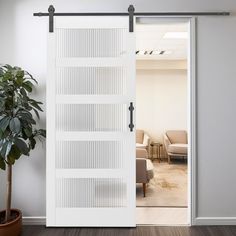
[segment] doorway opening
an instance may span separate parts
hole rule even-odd
[[[191,100],[193,96],[193,82],[194,78],[192,75],[193,68],[191,62],[193,48],[191,43],[191,28],[193,24],[192,20],[188,18],[137,18],[136,27],[136,137],[136,220],[137,224],[152,225],[187,225],[191,224],[191,164],[192,152],[191,148],[192,138],[192,129],[193,103]]]

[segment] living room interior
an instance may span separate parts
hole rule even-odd
[[[138,214],[140,223],[175,224],[187,224],[188,194],[188,88],[188,70],[187,66],[188,52],[188,23],[185,21],[159,19],[156,23],[150,24],[139,22],[136,25],[136,183],[136,199],[137,211],[143,211]],[[172,218],[177,214],[179,215],[173,223]]]

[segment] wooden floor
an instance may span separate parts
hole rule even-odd
[[[169,226],[184,226],[188,225],[188,209],[186,208],[176,208],[156,207],[137,207],[136,210],[136,224],[144,226],[148,225]]]
[[[209,236],[236,236],[236,226],[204,226],[184,227],[178,226],[180,227],[150,226],[140,226],[136,228],[45,228],[45,226],[24,226],[21,236],[78,236],[76,235],[83,236],[127,236]]]

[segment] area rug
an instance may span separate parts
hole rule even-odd
[[[143,197],[142,184],[136,184],[136,206],[146,206],[169,207],[187,207],[187,180],[188,182],[187,173],[187,166],[186,161],[182,160],[176,160],[169,164],[165,162],[157,163],[159,162],[154,162],[154,177],[148,184],[146,193],[146,197]]]

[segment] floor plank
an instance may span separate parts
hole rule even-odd
[[[232,236],[236,236],[236,226],[203,226],[185,227],[175,226],[177,227],[157,226],[140,226],[136,228],[47,228],[44,226],[23,226],[23,231],[21,236],[114,236],[174,236]]]

